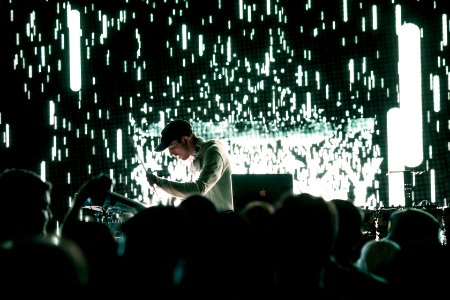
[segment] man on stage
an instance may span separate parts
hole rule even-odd
[[[170,155],[184,161],[193,158],[191,171],[199,175],[196,180],[191,182],[178,182],[162,178],[147,171],[147,179],[151,186],[155,185],[171,195],[184,199],[188,196],[194,194],[199,194],[204,196],[211,200],[215,206],[218,212],[228,212],[233,211],[232,173],[229,155],[224,145],[220,140],[214,139],[206,141],[194,133],[191,124],[184,120],[178,119],[168,123],[161,133],[160,143],[154,150],[160,152],[167,149]]]

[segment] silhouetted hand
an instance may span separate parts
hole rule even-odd
[[[147,172],[146,174],[147,180],[152,187],[156,182],[157,178],[158,177],[150,172]]]
[[[80,211],[88,198],[90,198],[94,206],[103,206],[103,205],[110,194],[110,192],[113,182],[114,181],[105,174],[101,174],[90,178],[82,184],[75,196],[73,206],[69,210],[63,222],[62,227],[72,224],[78,220],[80,213]]]
[[[88,180],[81,186],[77,195],[77,200],[84,202],[87,198],[91,198],[93,205],[98,206],[102,206],[108,196],[112,186],[113,181],[110,177],[104,174],[101,174]]]

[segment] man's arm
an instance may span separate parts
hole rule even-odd
[[[178,182],[162,178],[151,173],[147,173],[147,179],[151,186],[155,184],[161,189],[175,197],[183,198],[196,193],[204,195],[217,183],[223,173],[224,166],[224,162],[221,155],[216,146],[213,146],[208,149],[205,152],[201,162],[202,166],[198,179],[192,182]]]

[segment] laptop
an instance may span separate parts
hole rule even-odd
[[[232,185],[233,193],[234,211],[238,212],[244,208],[247,203],[254,200],[264,201],[273,204],[282,195],[289,192],[293,194],[293,178],[292,174],[232,174]]]

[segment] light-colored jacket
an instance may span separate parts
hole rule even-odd
[[[199,150],[195,153],[191,171],[198,175],[196,180],[192,182],[178,182],[160,178],[157,179],[156,184],[164,191],[172,195],[183,199],[194,194],[200,194],[206,197],[212,201],[219,212],[233,210],[232,173],[229,156],[225,146],[220,140],[212,140],[206,141],[202,138],[198,138],[197,146]]]

